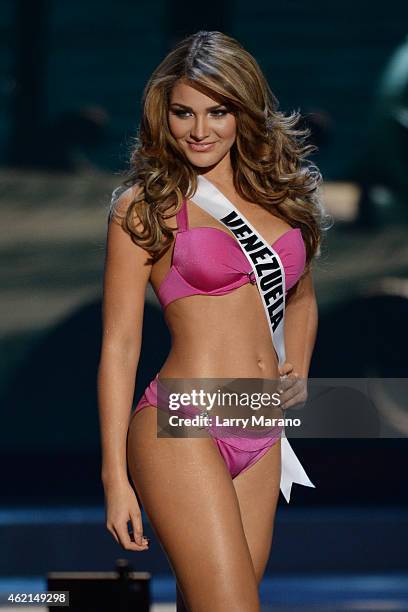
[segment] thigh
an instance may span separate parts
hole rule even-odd
[[[239,474],[233,481],[239,503],[244,530],[250,551],[257,583],[261,582],[271,549],[274,523],[276,510],[280,488],[281,458],[281,443],[280,438],[259,460],[248,469]]]
[[[258,612],[260,608],[257,586],[250,553],[244,532],[238,500],[232,480],[215,444],[211,438],[157,438],[156,407],[147,406],[134,416],[129,426],[127,455],[129,471],[141,503],[174,571],[190,612],[200,612],[234,610],[238,612]]]

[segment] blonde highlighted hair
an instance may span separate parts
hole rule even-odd
[[[288,116],[278,110],[278,103],[256,61],[234,38],[217,31],[200,31],[179,42],[153,72],[144,89],[141,122],[130,154],[129,165],[121,184],[115,191],[111,203],[110,216],[119,220],[134,242],[146,250],[155,262],[174,239],[173,232],[165,222],[179,210],[183,197],[192,198],[197,186],[196,169],[187,158],[172,135],[168,123],[170,93],[176,82],[181,79],[227,107],[236,117],[236,139],[230,150],[235,190],[246,201],[257,203],[292,226],[300,228],[306,245],[307,269],[313,257],[319,252],[322,230],[326,217],[321,201],[319,189],[322,178],[318,168],[305,157],[318,148],[305,142],[311,130],[297,127],[302,115],[297,110]],[[140,187],[122,216],[116,206],[118,192],[134,185]]]

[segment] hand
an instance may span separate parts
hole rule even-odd
[[[140,508],[134,491],[128,481],[122,482],[115,482],[108,485],[104,484],[105,494],[106,526],[116,540],[125,550],[138,551],[148,550],[149,540],[150,539],[143,537],[143,528]],[[133,533],[129,534],[127,523],[130,520]]]
[[[296,406],[298,409],[302,408],[306,401],[308,396],[307,389],[307,380],[300,377],[298,373],[294,371],[294,367],[290,362],[286,362],[281,366],[279,367],[280,381],[280,401],[281,399],[280,408],[283,410]]]
[[[294,367],[291,363],[287,362],[285,362],[282,366],[278,366],[280,377],[286,376],[292,372],[293,372],[294,368]]]

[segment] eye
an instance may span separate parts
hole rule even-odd
[[[180,110],[173,110],[172,113],[177,116],[183,118],[187,117],[189,114],[189,112],[188,111]]]
[[[178,117],[182,118],[186,118],[192,115],[193,114],[189,111],[180,109],[173,109],[175,110],[171,110],[172,114],[173,114]],[[226,109],[218,109],[216,110],[211,112],[210,114],[216,118],[220,117],[224,117],[229,111]]]

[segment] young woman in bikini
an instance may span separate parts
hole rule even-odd
[[[276,429],[267,444],[229,444],[225,439],[208,437],[157,437],[157,386],[162,379],[234,378],[278,379],[286,376],[286,389],[282,396],[282,409],[305,401],[307,376],[317,330],[317,310],[311,270],[312,259],[318,254],[321,236],[322,212],[317,192],[322,175],[305,157],[315,147],[305,144],[303,138],[309,132],[296,129],[299,113],[288,116],[277,110],[278,104],[255,60],[237,41],[221,33],[200,31],[179,43],[153,73],[145,89],[139,137],[131,157],[130,171],[119,196],[115,189],[108,228],[103,301],[103,334],[98,383],[103,460],[102,477],[105,492],[107,529],[126,550],[143,551],[149,546],[143,535],[140,501],[169,561],[177,581],[177,609],[193,612],[254,612],[260,608],[258,589],[270,552],[282,468],[287,456],[281,453],[281,429]],[[244,215],[280,257],[286,280],[285,336],[286,362],[279,365],[253,271],[231,231],[193,202],[199,176],[203,177]],[[148,281],[156,292],[172,337],[171,352],[131,414],[136,373],[140,355],[145,292]],[[311,483],[292,475],[291,482]]]

